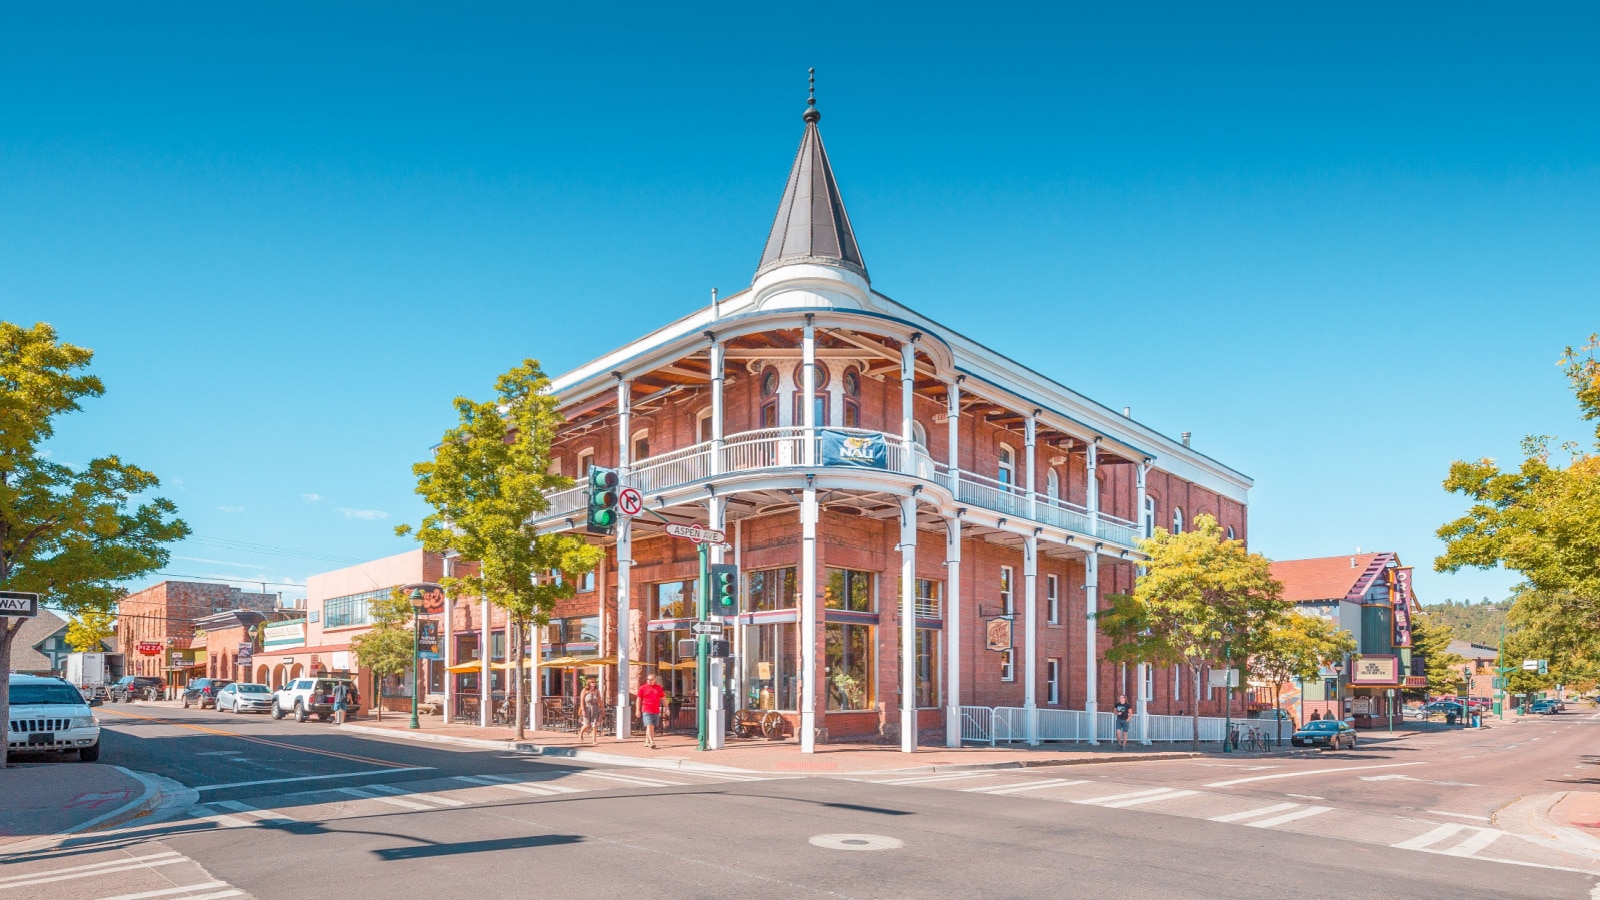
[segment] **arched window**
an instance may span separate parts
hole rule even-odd
[[[1234,527],[1230,525],[1226,529],[1226,534],[1227,540],[1236,540]]]
[[[813,403],[815,412],[815,424],[819,427],[829,425],[827,394],[825,389],[828,382],[828,367],[818,362],[814,367],[815,379]],[[804,425],[804,364],[796,367],[794,374],[795,392],[794,390],[793,423],[797,428]]]
[[[912,426],[913,430],[913,442],[919,447],[925,450],[927,446],[927,439],[926,430],[920,422],[913,420]]]
[[[856,367],[852,366],[845,370],[842,379],[842,411],[843,417],[842,426],[856,428],[861,427],[860,414],[861,381],[859,371]]]
[[[1172,533],[1177,534],[1183,533],[1184,529],[1184,515],[1181,507],[1173,507],[1172,526]]]
[[[1015,451],[1008,445],[1002,443],[999,447],[997,473],[997,479],[1004,489],[1009,490],[1014,483],[1015,457]]]
[[[635,463],[649,457],[650,453],[649,446],[649,429],[642,429],[635,432],[632,437],[630,453],[630,463]]]
[[[763,370],[759,384],[761,397],[759,428],[773,428],[778,427],[779,419],[778,415],[777,396],[780,378],[776,369],[769,366]]]
[[[713,433],[712,424],[712,408],[708,406],[697,414],[697,442],[711,442]]]
[[[1059,475],[1054,467],[1047,469],[1046,486],[1046,497],[1053,499],[1060,499],[1060,488]]]

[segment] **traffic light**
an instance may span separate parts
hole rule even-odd
[[[718,638],[713,638],[708,641],[708,656],[711,658],[728,658],[731,654],[730,642],[726,639]]]
[[[707,612],[711,616],[731,617],[739,614],[739,582],[740,578],[738,566],[731,564],[711,564],[710,569],[711,590]]]
[[[1538,660],[1538,674],[1542,675],[1546,675],[1549,673],[1548,662],[1547,660]]]
[[[608,535],[614,534],[619,515],[618,506],[618,489],[619,479],[616,470],[592,465],[588,474],[588,503],[586,529],[589,533]]]

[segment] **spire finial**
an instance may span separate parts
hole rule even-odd
[[[814,124],[820,120],[820,111],[816,109],[815,88],[815,70],[812,66],[808,71],[808,82],[809,86],[807,108],[802,118],[808,123]]]

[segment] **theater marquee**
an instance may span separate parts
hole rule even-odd
[[[1350,679],[1351,685],[1373,685],[1392,686],[1400,683],[1400,662],[1398,656],[1364,656],[1353,661]]]

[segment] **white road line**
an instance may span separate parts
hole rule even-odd
[[[335,789],[347,795],[363,799],[370,799],[413,810],[434,810],[438,808],[413,801],[371,793],[361,789],[348,787]]]
[[[545,797],[554,796],[560,793],[575,792],[572,788],[556,789],[552,787],[532,784],[499,782],[473,776],[455,776],[455,780],[482,786],[495,787],[531,795]]]
[[[659,787],[664,786],[684,786],[684,782],[673,781],[662,779],[650,779],[634,776],[622,775],[608,772],[604,773],[591,770],[574,771],[573,775],[597,778],[614,781],[635,786]]]
[[[249,820],[223,814],[204,804],[200,804],[192,807],[188,810],[188,814],[198,820],[210,822],[229,828],[249,827],[253,823]]]
[[[1206,784],[1205,787],[1226,787],[1246,783],[1330,773],[1362,771],[1424,764],[1421,761],[1372,765],[1350,766],[1300,771],[1248,777]]]
[[[1108,808],[1123,808],[1150,802],[1161,802],[1195,794],[1198,791],[1190,790],[1178,790],[1163,794],[1114,802],[1103,802],[1097,805]]]
[[[242,896],[243,892],[236,889],[231,889],[223,891],[191,896],[182,900],[219,900],[223,898]]]
[[[586,788],[561,785],[552,781],[542,780],[523,780],[507,776],[489,775],[482,776],[461,776],[469,780],[479,780],[508,787],[526,787],[554,793],[572,793],[585,792]]]
[[[1425,849],[1469,827],[1464,825],[1454,824],[1447,824],[1439,826],[1428,832],[1405,841],[1390,845],[1396,849],[1418,850]]]
[[[1471,856],[1486,848],[1501,836],[1504,832],[1494,829],[1479,829],[1478,833],[1457,845],[1442,852],[1448,855],[1459,856]]]
[[[1070,801],[1077,804],[1096,805],[1110,801],[1114,801],[1171,792],[1174,788],[1165,787],[1155,789],[1124,793],[1092,798]]]
[[[129,894],[125,894],[102,898],[99,900],[143,900],[147,898],[158,897],[187,891],[231,887],[227,882],[219,881],[212,881],[196,884],[170,887]],[[239,891],[232,891],[233,895],[238,895]]]
[[[1299,804],[1288,802],[1214,817],[1210,817],[1209,821],[1218,822],[1232,822],[1296,808]]]
[[[1264,828],[1271,828],[1283,824],[1317,815],[1331,811],[1332,807],[1318,806],[1311,806],[1299,810],[1259,821],[1245,823],[1245,827]]]
[[[175,850],[139,857],[125,857],[96,863],[28,873],[24,874],[0,877],[0,889],[10,882],[32,879],[37,877],[98,869],[114,866],[120,866],[143,861],[152,861],[165,858],[181,856]]]
[[[421,767],[390,768],[367,770],[345,773],[258,780],[220,784],[195,786],[193,789],[200,792],[212,791],[271,784],[350,778],[420,771],[432,771],[435,767]]]
[[[25,881],[16,881],[0,885],[0,890],[88,877],[97,877],[103,874],[137,870],[182,863],[192,862],[179,854],[169,858],[159,859],[149,862],[137,862],[127,865],[98,868],[91,871],[83,871],[44,877],[47,873],[34,873],[42,876]]]
[[[264,821],[298,822],[293,817],[275,810],[264,810],[235,800],[226,800],[222,801],[214,801],[207,805],[225,808],[235,812],[243,813]]]
[[[876,784],[900,786],[925,784],[966,779],[995,777],[995,773],[973,772],[959,772],[955,773],[942,773],[930,775],[905,776],[881,780],[873,779],[861,779]]]
[[[386,784],[369,785],[368,790],[375,791],[394,796],[402,796],[411,797],[421,801],[435,803],[443,806],[456,807],[464,806],[467,802],[437,794],[414,791]]]
[[[1007,795],[1030,791],[1088,783],[1087,780],[1054,778],[1018,785],[991,786],[987,785],[960,789],[967,792],[977,792],[995,795]]]
[[[1467,819],[1475,821],[1490,822],[1490,818],[1486,816],[1435,810],[1427,810],[1426,812],[1430,814],[1458,818]]]

